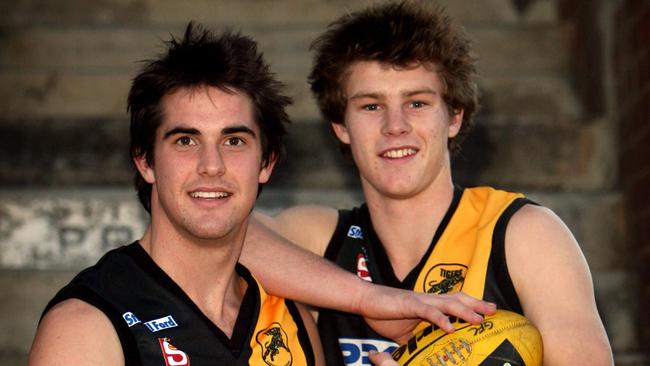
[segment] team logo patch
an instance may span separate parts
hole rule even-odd
[[[363,234],[362,230],[359,226],[353,225],[352,224],[349,228],[347,235],[348,237],[356,239],[363,239]]]
[[[130,312],[127,312],[122,315],[123,318],[126,322],[128,326],[129,327],[130,327],[141,322],[134,314]]]
[[[256,340],[262,350],[262,358],[267,365],[274,366],[288,366],[292,364],[292,355],[288,345],[288,336],[279,323],[275,322],[268,327],[257,333]]]
[[[373,282],[369,272],[367,265],[367,259],[364,253],[359,253],[357,257],[357,275],[362,279],[369,282]]]
[[[180,350],[170,343],[170,338],[159,338],[158,339],[165,362],[165,366],[189,366],[190,362],[189,358],[186,353]]]
[[[441,294],[448,293],[452,291],[461,291],[466,276],[467,266],[459,264],[438,264],[430,269],[427,273],[423,285],[423,291],[428,293]]]
[[[343,356],[344,364],[348,366],[355,366],[372,365],[368,357],[368,352],[372,350],[391,353],[398,347],[398,344],[390,341],[375,339],[349,338],[339,338],[339,343]]]
[[[168,316],[146,322],[145,325],[151,332],[157,332],[161,330],[171,328],[179,326],[178,325],[170,314]]]

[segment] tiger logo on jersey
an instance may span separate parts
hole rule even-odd
[[[426,274],[423,285],[423,291],[427,293],[442,294],[461,290],[466,276],[467,266],[459,264],[438,264],[430,269]]]
[[[274,366],[288,366],[292,364],[292,355],[288,345],[288,336],[279,323],[275,322],[268,327],[257,333],[256,338],[257,343],[262,347],[262,358],[267,365]]]

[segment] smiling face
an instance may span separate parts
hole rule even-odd
[[[152,225],[156,225],[167,233],[171,231],[187,238],[203,240],[227,239],[243,232],[247,218],[255,202],[259,183],[267,183],[274,163],[263,168],[259,128],[254,120],[251,101],[247,96],[234,92],[229,94],[215,87],[199,87],[191,89],[181,89],[165,96],[162,101],[163,120],[156,132],[153,165],[149,166],[144,157],[134,160],[145,181],[152,184]]]
[[[347,104],[343,124],[332,124],[337,137],[344,143],[350,144],[353,157],[360,172],[363,189],[366,195],[377,194],[381,196],[400,199],[412,197],[428,189],[433,189],[437,183],[451,180],[448,145],[448,139],[457,135],[462,121],[462,111],[451,115],[443,99],[444,86],[436,72],[421,65],[410,68],[397,68],[374,61],[353,63],[348,70],[344,88]]]

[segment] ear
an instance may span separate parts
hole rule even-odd
[[[274,154],[273,156],[269,158],[269,161],[267,165],[262,167],[259,173],[258,178],[258,183],[263,184],[267,183],[271,176],[272,172],[277,160],[277,158]]]
[[[346,126],[342,123],[338,123],[330,122],[333,130],[337,137],[342,143],[350,145],[350,139],[348,131]]]
[[[457,109],[459,110],[454,110],[452,116],[451,114],[450,122],[448,128],[448,138],[453,138],[457,136],[462,126],[464,111],[463,109]]]
[[[140,174],[147,183],[151,184],[155,184],[155,176],[153,168],[149,164],[145,156],[141,156],[137,157],[133,157],[133,160],[136,167]]]

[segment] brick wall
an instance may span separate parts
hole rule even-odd
[[[613,147],[608,153],[616,156],[613,189],[622,193],[621,236],[615,239],[610,250],[627,252],[614,268],[627,275],[617,286],[637,287],[639,296],[630,298],[614,297],[609,300],[618,307],[630,300],[634,305],[626,305],[635,315],[630,319],[638,324],[635,330],[627,335],[629,341],[625,344],[613,341],[614,352],[618,353],[617,364],[644,365],[648,364],[647,346],[650,342],[650,313],[646,310],[650,304],[650,272],[647,268],[647,263],[650,259],[650,227],[647,223],[650,219],[650,127],[649,123],[650,89],[650,2],[629,0],[612,1],[608,0],[559,0],[558,7],[561,18],[570,24],[571,32],[571,79],[586,116],[608,119],[612,125],[611,132],[615,140]]]
[[[619,123],[620,176],[625,198],[625,204],[628,221],[628,240],[638,251],[633,264],[638,268],[641,286],[640,302],[641,332],[642,337],[641,344],[650,344],[650,299],[650,230],[650,20],[650,2],[642,0],[626,0],[621,2],[615,14],[614,25],[614,48],[611,56],[614,68],[617,111]]]
[[[602,8],[590,0],[559,0],[558,5],[558,10],[562,18],[569,24],[571,29],[570,36],[571,50],[570,64],[571,72],[570,77],[586,114],[592,117],[603,115],[607,112],[603,81],[603,77],[593,77],[593,75],[601,75],[604,71],[604,63],[602,50],[603,46],[603,31],[598,25],[597,19]]]

